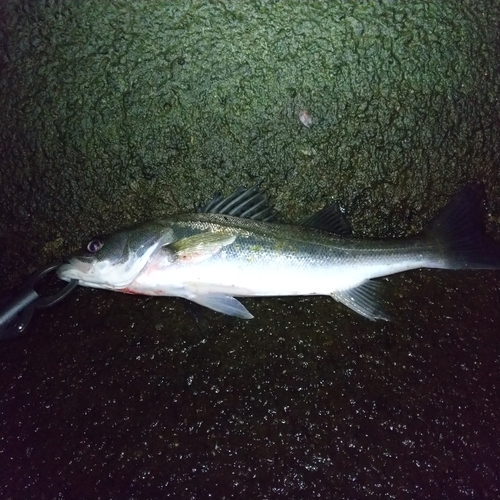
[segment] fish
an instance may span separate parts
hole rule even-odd
[[[117,232],[105,238],[95,238],[90,241],[85,252],[74,255],[58,268],[57,275],[62,281],[78,280],[79,285],[134,294],[181,297],[218,312],[248,320],[254,317],[238,298],[251,297],[328,295],[369,320],[391,320],[380,304],[380,278],[418,268],[461,269],[500,269],[500,246],[485,230],[484,189],[480,183],[472,182],[463,187],[426,227],[421,233],[405,238],[381,239],[366,239],[354,237],[349,223],[337,202],[331,203],[298,224],[279,223],[276,211],[258,185],[248,189],[241,188],[226,197],[220,195],[192,212],[167,217],[163,220],[145,222]]]

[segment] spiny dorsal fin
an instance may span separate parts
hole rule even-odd
[[[207,205],[197,207],[197,213],[212,213],[229,215],[244,218],[268,222],[274,221],[276,217],[276,213],[274,209],[270,204],[266,196],[260,189],[260,183],[249,189],[239,188],[227,197],[222,197],[220,194],[215,196]]]

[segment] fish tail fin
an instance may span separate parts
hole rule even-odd
[[[480,183],[472,183],[467,185],[455,195],[439,214],[432,220],[424,232],[424,235],[436,244],[441,258],[444,258],[444,264],[437,266],[448,269],[500,269],[500,244],[496,242],[486,233],[485,225],[484,188]]]

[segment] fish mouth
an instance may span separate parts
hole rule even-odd
[[[69,281],[73,279],[80,280],[84,279],[89,273],[92,267],[92,264],[77,258],[70,258],[68,261],[60,266],[59,267],[56,272],[59,278],[65,281]]]
[[[56,272],[58,277],[65,281],[77,280],[79,285],[94,288],[100,288],[114,290],[118,290],[129,285],[142,270],[144,263],[140,266],[130,269],[128,265],[129,258],[122,263],[110,264],[108,260],[97,261],[94,259],[87,259],[84,257],[72,257],[59,267]]]

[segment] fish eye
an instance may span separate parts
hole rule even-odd
[[[97,239],[94,239],[90,241],[87,246],[87,250],[92,253],[96,253],[97,252],[103,247],[103,243],[101,240]]]

